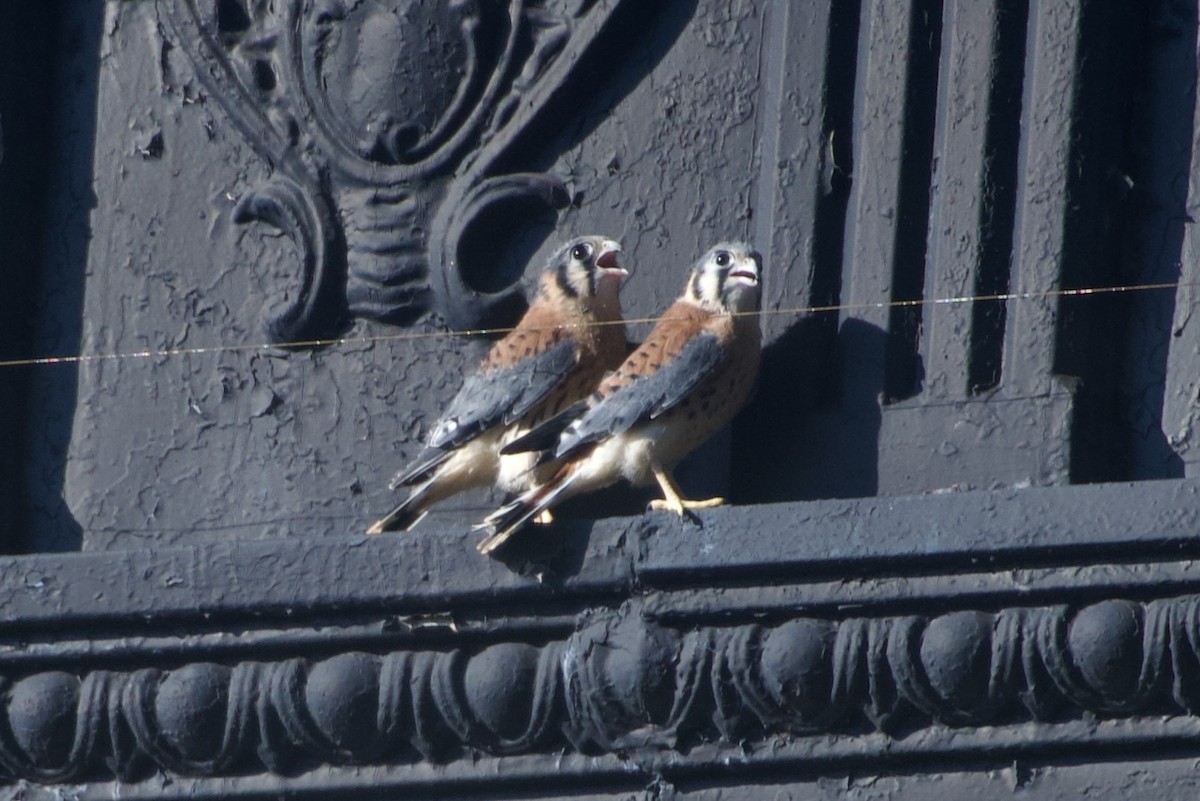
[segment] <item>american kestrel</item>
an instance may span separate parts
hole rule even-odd
[[[628,351],[618,295],[621,281],[629,272],[617,262],[622,250],[618,242],[601,236],[583,236],[566,243],[549,260],[540,280],[538,295],[516,327],[494,345],[478,369],[468,377],[432,431],[425,446],[413,463],[394,478],[390,488],[411,487],[407,498],[367,530],[370,534],[412,528],[433,504],[460,492],[493,484],[510,493],[524,491],[540,478],[545,469],[535,469],[536,454],[524,453],[501,456],[500,447],[589,395],[607,371],[619,365]]]
[[[724,243],[709,250],[692,269],[683,295],[667,309],[642,345],[602,381],[592,397],[503,447],[501,453],[532,449],[544,451],[541,460],[556,466],[548,481],[535,485],[490,515],[478,526],[490,533],[477,547],[481,553],[490,553],[528,521],[568,498],[610,485],[623,478],[637,486],[658,482],[664,497],[651,503],[653,509],[670,509],[683,516],[687,509],[718,506],[724,499],[684,500],[671,474],[672,468],[688,453],[730,421],[751,394],[761,357],[760,302],[761,257],[743,243]]]

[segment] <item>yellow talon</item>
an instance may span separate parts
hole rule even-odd
[[[682,497],[674,481],[666,469],[660,465],[654,463],[652,470],[665,498],[652,500],[648,506],[653,510],[667,510],[674,511],[679,517],[686,517],[688,509],[700,509],[711,508],[723,505],[726,500],[722,497],[717,497],[700,500],[687,500]]]
[[[673,499],[668,498],[652,500],[649,505],[651,509],[656,511],[667,510],[673,511],[681,517],[686,516],[686,510],[714,508],[722,505],[726,502],[722,496],[699,500],[690,500],[677,497]]]

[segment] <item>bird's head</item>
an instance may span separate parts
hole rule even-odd
[[[689,278],[685,297],[705,309],[716,312],[746,313],[759,311],[761,301],[761,286],[762,260],[759,254],[744,243],[722,243],[707,251],[696,264]]]
[[[575,238],[566,243],[551,258],[546,271],[552,275],[554,284],[566,297],[587,302],[594,298],[609,295],[614,299],[622,281],[630,272],[618,262],[622,252],[620,242],[595,234]]]

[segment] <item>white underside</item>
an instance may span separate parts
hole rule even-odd
[[[463,445],[437,470],[437,483],[453,488],[456,493],[471,488],[489,485],[496,481],[498,470],[497,455],[499,433],[486,432],[475,439]]]
[[[535,474],[544,471],[533,471],[533,466],[539,454],[534,452],[499,456],[497,486],[507,492],[518,493],[528,489],[534,482]]]
[[[679,427],[669,427],[658,424],[648,424],[611,438],[599,444],[577,469],[578,477],[572,481],[574,491],[589,491],[608,486],[623,478],[637,487],[654,483],[653,466],[656,462],[669,468],[686,452],[687,446]]]

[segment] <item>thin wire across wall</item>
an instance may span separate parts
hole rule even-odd
[[[511,326],[462,330],[426,331],[404,331],[390,334],[243,344],[235,344],[141,350],[131,351],[34,357],[0,360],[0,368],[73,364],[221,353],[333,348],[338,346],[502,335],[514,330]],[[748,316],[759,314],[764,316],[805,315],[924,306],[943,306],[981,302],[1014,301],[1169,290],[1198,286],[1194,283],[1176,282],[1139,284],[1052,290],[1032,292],[1014,292],[939,298],[806,306],[742,313]],[[620,325],[658,322],[659,317],[641,317],[609,322],[595,322],[590,325]]]

